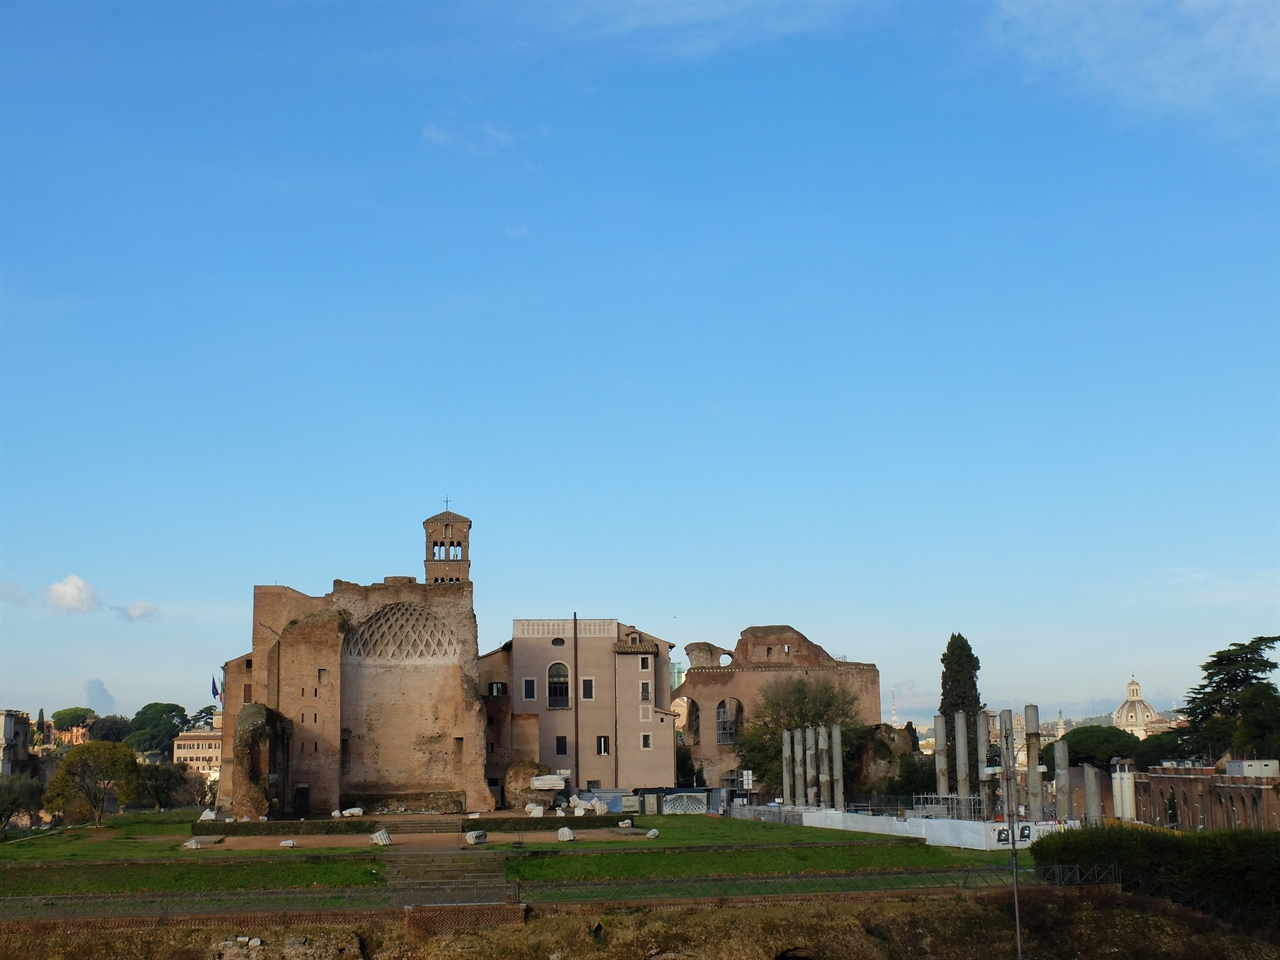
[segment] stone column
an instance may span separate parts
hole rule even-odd
[[[815,732],[813,728],[805,728],[805,762],[806,784],[806,806],[813,807],[818,806],[818,777],[816,765],[816,751]]]
[[[806,789],[805,756],[804,736],[802,729],[798,728],[792,731],[793,741],[794,793],[794,801],[797,806],[805,807],[807,793]]]
[[[817,727],[818,751],[818,772],[820,801],[823,808],[830,808],[832,798],[830,776],[830,747],[827,727]]]
[[[1089,826],[1101,826],[1103,822],[1102,802],[1100,782],[1098,769],[1091,764],[1086,763],[1081,766],[1084,776],[1085,800],[1085,823]]]
[[[1016,757],[1014,733],[1012,723],[1012,711],[1004,708],[999,715],[1001,764],[1005,772],[1001,781],[1005,820],[1011,823],[1018,806],[1018,781],[1015,761]]]
[[[782,733],[782,768],[783,790],[783,805],[791,805],[793,777],[792,758],[792,742],[791,731],[785,729]]]
[[[845,809],[843,774],[843,757],[841,737],[841,728],[839,724],[833,724],[831,730],[832,776],[834,795],[833,799],[835,808],[843,813]]]
[[[1054,743],[1056,806],[1056,816],[1058,820],[1065,821],[1072,819],[1072,808],[1069,769],[1069,748],[1066,741],[1060,739]]]
[[[1027,764],[1028,816],[1033,823],[1044,819],[1042,776],[1039,770],[1040,760],[1040,739],[1038,711],[1038,705],[1029,704],[1025,706]]]
[[[949,785],[947,751],[947,737],[945,725],[945,717],[940,714],[935,716],[934,727],[935,744],[934,749],[935,765],[937,780],[937,792],[940,797],[950,795]]]
[[[971,796],[969,773],[969,758],[966,714],[962,711],[957,711],[955,715],[955,741],[957,793],[960,798],[967,798]],[[962,818],[968,818],[967,804],[962,813]]]

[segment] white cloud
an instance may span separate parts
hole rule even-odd
[[[742,0],[704,0],[700,2],[570,2],[537,6],[540,19],[568,40],[621,42],[648,56],[660,59],[700,59],[725,48],[739,47],[827,29],[842,21],[858,3],[777,2]]]
[[[111,609],[124,619],[133,621],[159,616],[159,610],[155,605],[143,602],[134,602],[121,606],[115,606]]]
[[[4,582],[0,587],[0,601],[11,603],[18,606],[24,606],[30,598],[28,594],[20,588],[17,584],[10,582]]]
[[[454,133],[441,129],[433,125],[429,125],[423,131],[423,138],[429,142],[440,144],[449,144],[454,142],[458,138]]]
[[[46,601],[51,607],[73,613],[89,612],[97,607],[98,602],[93,586],[78,576],[71,574],[64,579],[45,588],[44,593]]]
[[[506,147],[511,145],[515,140],[515,136],[508,132],[495,127],[488,123],[481,124],[480,129],[485,138],[492,144],[499,147]]]
[[[1016,51],[1035,72],[1067,74],[1088,88],[1114,93],[1129,103],[1211,112],[1244,101],[1274,100],[1280,92],[1280,4],[1269,2],[1219,2],[1215,0],[1155,0],[1140,3],[1027,0],[1005,0],[996,7],[994,30],[998,42]]]

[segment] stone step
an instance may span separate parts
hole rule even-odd
[[[400,818],[380,820],[377,825],[392,834],[403,833],[441,834],[446,833],[463,834],[462,819],[440,818]]]

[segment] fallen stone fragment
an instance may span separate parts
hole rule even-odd
[[[465,834],[466,843],[473,845],[482,844],[487,841],[487,835],[486,831],[480,830],[475,831],[470,831]]]
[[[372,844],[379,845],[392,845],[392,840],[387,830],[383,828],[372,834],[370,838]]]
[[[646,834],[646,839],[655,839],[659,837],[659,831],[656,829],[650,829]]]
[[[563,827],[558,830],[557,837],[559,841],[572,841],[576,839],[576,835],[573,830],[567,827]]]

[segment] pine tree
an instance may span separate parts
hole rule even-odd
[[[978,789],[978,772],[979,754],[985,750],[985,745],[977,745],[976,720],[978,712],[984,708],[978,691],[977,676],[980,666],[979,658],[974,654],[968,641],[960,633],[953,633],[941,658],[942,667],[940,713],[945,719],[946,737],[950,789],[954,792],[958,781],[958,768],[956,759],[955,712],[963,710],[966,716],[968,748],[969,783],[971,792],[976,793]]]

